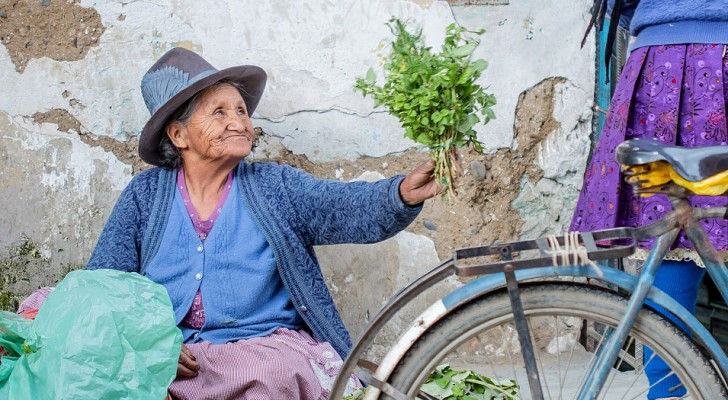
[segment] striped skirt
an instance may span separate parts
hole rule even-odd
[[[206,342],[187,345],[200,365],[199,375],[195,377],[175,380],[168,390],[173,398],[181,400],[224,399],[266,400],[270,399],[303,400],[327,399],[335,379],[343,363],[340,357],[328,342],[318,342],[306,331],[281,328],[270,335],[217,345]],[[350,377],[348,384],[347,393],[362,386],[356,378]]]

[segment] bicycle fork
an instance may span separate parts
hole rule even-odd
[[[667,252],[679,233],[679,229],[674,229],[657,238],[655,245],[644,264],[643,270],[639,277],[636,287],[629,300],[626,313],[615,330],[614,329],[604,345],[597,354],[595,363],[588,373],[578,397],[579,400],[592,400],[596,399],[612,368],[631,330],[638,313],[642,307],[648,292],[653,285],[657,270]]]

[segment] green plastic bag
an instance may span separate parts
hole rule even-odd
[[[81,271],[70,272],[49,296],[39,311],[35,321],[23,321],[21,317],[8,313],[0,313],[0,343],[11,355],[2,358],[0,369],[0,399],[23,400],[65,399],[84,400],[164,399],[169,385],[175,377],[182,340],[166,289],[138,274],[111,270]]]

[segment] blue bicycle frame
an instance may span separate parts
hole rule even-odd
[[[619,228],[594,232],[584,232],[579,235],[593,260],[620,258],[632,253],[637,239],[657,236],[656,243],[644,264],[642,273],[637,277],[615,268],[567,265],[569,257],[562,255],[560,263],[552,262],[551,256],[527,260],[511,260],[510,252],[540,248],[542,255],[546,253],[548,245],[543,239],[456,250],[453,256],[401,290],[390,301],[371,321],[345,361],[331,394],[333,399],[343,396],[343,380],[356,371],[373,393],[383,392],[398,400],[407,398],[388,384],[387,380],[401,358],[415,341],[436,322],[456,309],[494,291],[508,288],[514,308],[516,320],[523,319],[523,309],[519,311],[518,284],[533,280],[564,277],[593,278],[631,294],[625,315],[622,320],[609,336],[606,343],[596,357],[595,367],[589,371],[578,398],[582,400],[596,398],[614,363],[640,309],[646,299],[665,309],[683,323],[693,339],[704,347],[723,376],[728,376],[728,358],[711,334],[689,311],[659,289],[652,287],[657,269],[682,227],[704,262],[707,271],[720,290],[722,296],[728,301],[728,272],[699,223],[689,223],[685,220],[693,217],[692,209],[682,213],[678,212],[647,227],[639,228]],[[452,274],[463,276],[483,275],[445,296],[426,310],[392,348],[379,366],[356,360],[373,342],[375,335],[393,315],[409,301]],[[531,345],[530,340],[521,341],[530,385],[536,398],[541,391],[538,375],[529,370],[528,349]],[[461,264],[464,259],[489,255],[501,255],[501,262],[471,265]],[[696,220],[722,216],[727,212],[726,208],[694,210],[698,214]],[[600,248],[596,242],[630,237],[633,242],[627,245]],[[531,336],[519,332],[519,338]],[[557,238],[563,243],[565,238]]]

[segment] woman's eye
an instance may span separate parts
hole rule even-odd
[[[224,110],[223,112],[222,108],[217,108],[219,109],[215,109],[214,114],[215,115],[224,115]]]
[[[243,116],[247,115],[246,111],[241,106],[240,109],[239,107],[237,111],[238,113],[238,114]]]

